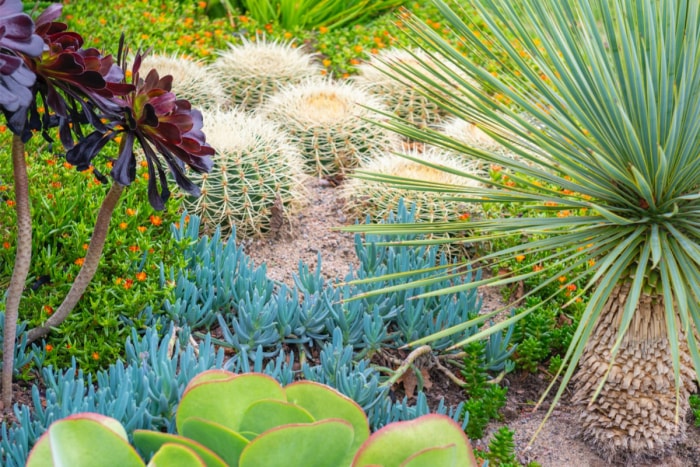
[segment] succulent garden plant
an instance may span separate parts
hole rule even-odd
[[[700,81],[700,7],[695,0],[594,0],[587,2],[482,0],[469,2],[487,26],[487,34],[473,31],[442,0],[433,0],[451,27],[482,61],[502,54],[517,64],[494,75],[457,51],[426,24],[414,19],[408,20],[413,36],[428,49],[463,70],[471,79],[460,79],[457,87],[444,86],[446,68],[431,68],[428,77],[412,77],[409,66],[391,65],[393,72],[423,89],[439,85],[444,92],[430,94],[431,100],[460,117],[477,124],[519,157],[513,159],[497,151],[485,150],[396,119],[388,126],[416,140],[459,151],[511,170],[510,184],[498,182],[491,187],[463,186],[462,194],[477,202],[502,203],[521,202],[538,215],[480,220],[469,224],[475,233],[473,240],[503,238],[520,231],[528,241],[505,250],[493,252],[480,260],[513,260],[537,252],[547,254],[538,270],[525,266],[506,277],[496,276],[484,282],[501,285],[539,276],[542,281],[525,298],[563,279],[563,286],[582,281],[572,300],[588,295],[586,307],[556,377],[562,376],[555,403],[573,378],[582,437],[609,461],[661,455],[684,437],[689,394],[695,391],[700,369],[698,342],[700,322],[700,158],[700,95],[697,91]],[[457,231],[460,223],[432,225],[378,226],[361,230],[402,235],[412,231]],[[388,176],[376,176],[402,189],[426,190],[424,183]],[[491,89],[509,98],[513,107],[479,89]],[[500,323],[505,324],[529,315],[538,305]],[[469,339],[500,331],[498,324]]]
[[[385,184],[364,177],[350,178],[342,187],[343,194],[346,199],[345,208],[349,215],[359,219],[369,216],[373,221],[386,221],[391,214],[396,212],[402,199],[408,205],[415,205],[415,222],[447,222],[467,219],[481,207],[461,198],[456,190],[451,197],[443,192],[451,189],[458,190],[462,185],[478,183],[470,179],[425,164],[433,164],[443,167],[448,167],[463,173],[479,173],[478,163],[436,148],[428,148],[423,151],[409,150],[398,153],[388,153],[375,158],[358,168],[357,174],[377,174],[388,175],[420,181],[433,188],[434,191],[417,191],[393,189]]]
[[[206,113],[205,129],[209,142],[217,151],[212,170],[206,174],[193,174],[192,179],[201,186],[201,194],[197,197],[185,197],[185,208],[201,217],[203,232],[210,234],[220,227],[225,235],[234,230],[239,238],[260,237],[274,233],[291,224],[292,217],[304,203],[306,198],[305,179],[309,177],[302,172],[303,160],[296,146],[291,144],[286,134],[271,121],[236,110],[213,110]]]
[[[178,435],[138,429],[134,434],[134,443],[141,453],[150,458],[150,465],[233,466],[249,467],[256,466],[394,466],[401,465],[422,466],[469,467],[477,465],[469,441],[459,425],[444,415],[427,415],[411,421],[391,423],[370,436],[368,421],[362,409],[353,401],[327,386],[307,381],[295,382],[283,388],[276,380],[263,374],[251,373],[240,375],[221,370],[210,370],[199,374],[188,384],[177,410],[176,419]],[[82,413],[55,422],[36,444],[29,456],[27,466],[53,466],[69,464],[78,467],[100,464],[106,466],[144,466],[143,461],[129,444],[123,426],[112,418],[92,413]]]
[[[428,92],[441,92],[439,86],[432,86],[422,89],[398,77],[396,72],[392,71],[392,67],[398,64],[410,68],[409,73],[415,78],[422,75],[426,75],[428,69],[440,67],[448,62],[441,59],[437,56],[419,49],[404,49],[393,48],[382,50],[369,61],[358,66],[358,74],[354,79],[355,83],[367,89],[381,100],[387,109],[406,121],[421,127],[438,125],[449,114],[433,100],[423,93]]]
[[[371,123],[366,119],[378,117],[369,107],[378,110],[382,109],[381,103],[369,93],[350,83],[318,78],[308,80],[296,85],[287,87],[272,97],[260,111],[265,117],[275,122],[290,134],[292,141],[300,147],[305,160],[305,171],[318,177],[343,175],[376,155],[396,147],[397,139],[392,132]]]
[[[183,54],[151,54],[144,57],[142,67],[146,69],[156,69],[162,76],[169,75],[173,77],[172,90],[179,98],[188,100],[194,107],[205,109],[211,108],[224,107],[228,105],[228,97],[224,91],[216,75],[209,66],[199,60],[195,60]]]
[[[259,37],[255,40],[245,40],[239,45],[231,44],[228,50],[220,51],[210,68],[216,75],[230,104],[246,111],[254,110],[283,86],[297,84],[311,77],[320,75],[321,69],[314,56],[304,52],[293,44],[267,40],[263,37]]]
[[[126,52],[122,41],[117,60],[93,48],[86,48],[82,37],[57,20],[61,15],[62,4],[50,4],[34,21],[23,12],[22,1],[7,0],[0,3],[0,58],[2,62],[0,76],[2,88],[13,93],[15,98],[0,97],[0,105],[13,136],[12,150],[17,217],[17,250],[13,275],[7,296],[4,330],[2,405],[9,407],[12,394],[13,351],[19,304],[31,260],[31,224],[24,144],[37,130],[51,143],[50,129],[58,127],[59,139],[67,150],[66,159],[80,170],[94,168],[92,161],[109,141],[122,136],[119,153],[110,173],[114,181],[101,206],[82,267],[60,307],[46,321],[29,332],[27,338],[29,342],[39,339],[63,321],[74,307],[95,274],[105,241],[111,216],[124,188],[134,180],[136,163],[134,147],[137,142],[143,149],[149,172],[149,200],[154,209],[163,209],[169,194],[163,160],[181,188],[192,194],[198,194],[198,188],[182,173],[186,164],[196,171],[207,171],[211,163],[209,157],[213,152],[201,131],[201,114],[185,100],[179,100],[170,90],[171,77],[160,78],[154,69],[142,78],[139,72],[143,54],[135,53],[131,83],[125,80]],[[87,135],[83,134],[83,123],[95,130]],[[107,183],[106,177],[94,170],[95,176]]]

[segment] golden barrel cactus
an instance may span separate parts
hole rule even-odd
[[[212,170],[207,174],[192,174],[192,180],[201,187],[201,196],[197,198],[185,198],[185,206],[187,210],[200,216],[204,233],[211,233],[219,226],[225,235],[235,229],[238,238],[261,237],[273,234],[291,225],[293,216],[304,204],[307,196],[304,181],[308,177],[303,174],[301,157],[296,147],[290,143],[285,133],[271,122],[236,110],[226,111],[217,110],[205,113],[204,117],[207,140],[217,151]]]

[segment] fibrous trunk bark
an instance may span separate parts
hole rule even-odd
[[[32,233],[27,171],[24,153],[24,145],[19,136],[15,135],[12,141],[12,156],[17,224],[16,251],[13,272],[8,288],[5,309],[3,344],[2,397],[0,404],[0,409],[9,409],[12,401],[12,383],[14,367],[14,354],[16,342],[16,330],[19,314],[19,307],[25,283],[31,262]]]
[[[96,273],[106,239],[112,215],[125,186],[114,182],[100,207],[86,255],[82,266],[66,297],[56,311],[42,325],[32,329],[28,333],[27,338],[28,344],[46,336],[52,328],[61,324],[73,309],[87,288]]]
[[[679,340],[681,366],[680,415],[676,424],[676,397],[673,367],[667,331],[663,297],[658,295],[642,295],[639,304],[604,387],[594,402],[590,401],[608,368],[612,348],[616,340],[630,285],[623,284],[614,289],[583,353],[575,379],[575,392],[573,400],[578,412],[582,436],[602,457],[611,462],[639,460],[663,455],[686,436],[684,418],[689,408],[688,397],[695,388],[695,375],[685,335],[673,336]],[[676,329],[681,329],[679,322]]]

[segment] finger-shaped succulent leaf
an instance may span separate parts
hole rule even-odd
[[[186,420],[183,424],[180,433],[183,436],[198,442],[206,446],[214,452],[230,466],[238,465],[238,460],[245,446],[249,443],[249,439],[234,431],[228,428],[213,422],[199,418],[192,417]]]
[[[53,423],[37,442],[30,453],[26,465],[30,467],[48,467],[57,466],[88,467],[99,465],[107,467],[144,467],[143,462],[136,451],[129,444],[126,433],[122,425],[116,419],[93,413],[81,413],[64,418]]]
[[[202,459],[195,451],[185,446],[173,443],[171,444],[165,444],[153,457],[147,467],[206,467],[206,463]]]
[[[353,455],[367,439],[370,433],[367,417],[361,407],[353,400],[333,389],[325,385],[309,381],[300,381],[284,387],[288,401],[307,410],[316,420],[335,418],[345,420],[352,424],[355,433],[351,451]]]
[[[202,418],[225,426],[235,431],[239,431],[244,414],[251,404],[258,401],[271,399],[286,401],[285,392],[276,380],[268,376],[260,374],[239,374],[230,373],[229,379],[223,379],[220,371],[215,373],[205,374],[194,380],[188,385],[177,410],[176,421],[178,432],[182,430],[183,422],[192,417]]]
[[[428,460],[432,456],[423,452],[432,449],[443,449],[451,444],[455,447],[453,464],[432,464],[446,467],[450,465],[457,467],[477,466],[469,441],[461,427],[448,417],[443,415],[432,414],[423,416],[411,421],[391,423],[373,434],[358,451],[353,461],[352,467],[373,466],[398,467],[410,460],[417,462],[424,456]],[[419,462],[414,465],[425,465]],[[420,454],[417,458],[411,457]]]
[[[149,456],[155,454],[164,446],[171,444],[176,444],[187,448],[196,453],[199,458],[203,461],[206,467],[227,467],[227,464],[213,451],[204,445],[200,443],[182,436],[172,434],[143,430],[135,430],[133,437],[134,439],[134,444],[144,455]]]
[[[244,415],[240,425],[240,431],[256,433],[260,434],[270,429],[280,426],[290,424],[311,423],[317,420],[307,411],[303,408],[288,402],[276,400],[263,400],[255,402],[248,407]]]
[[[334,419],[329,419],[310,424],[286,425],[266,432],[251,442],[244,450],[240,459],[239,467],[266,467],[283,465],[287,467],[336,467],[341,466],[351,448],[354,434],[352,425],[344,420]]]

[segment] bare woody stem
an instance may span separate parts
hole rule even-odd
[[[392,377],[383,383],[383,385],[390,386],[397,382],[405,372],[411,367],[413,363],[419,356],[423,355],[432,351],[432,348],[428,345],[424,345],[417,348],[410,353],[403,362],[399,368],[397,368]]]
[[[46,336],[52,328],[61,324],[74,308],[85,291],[96,273],[108,232],[110,220],[125,186],[114,182],[102,203],[98,213],[93,232],[83,264],[66,297],[56,311],[42,325],[32,329],[28,333],[27,338],[28,344]]]
[[[24,144],[19,136],[14,135],[12,142],[12,155],[17,223],[17,235],[15,260],[12,276],[8,288],[5,309],[3,345],[2,396],[0,408],[9,409],[12,402],[12,383],[14,367],[14,356],[16,340],[16,330],[19,314],[19,306],[25,283],[31,263],[32,243],[32,232],[27,170],[24,154]]]

